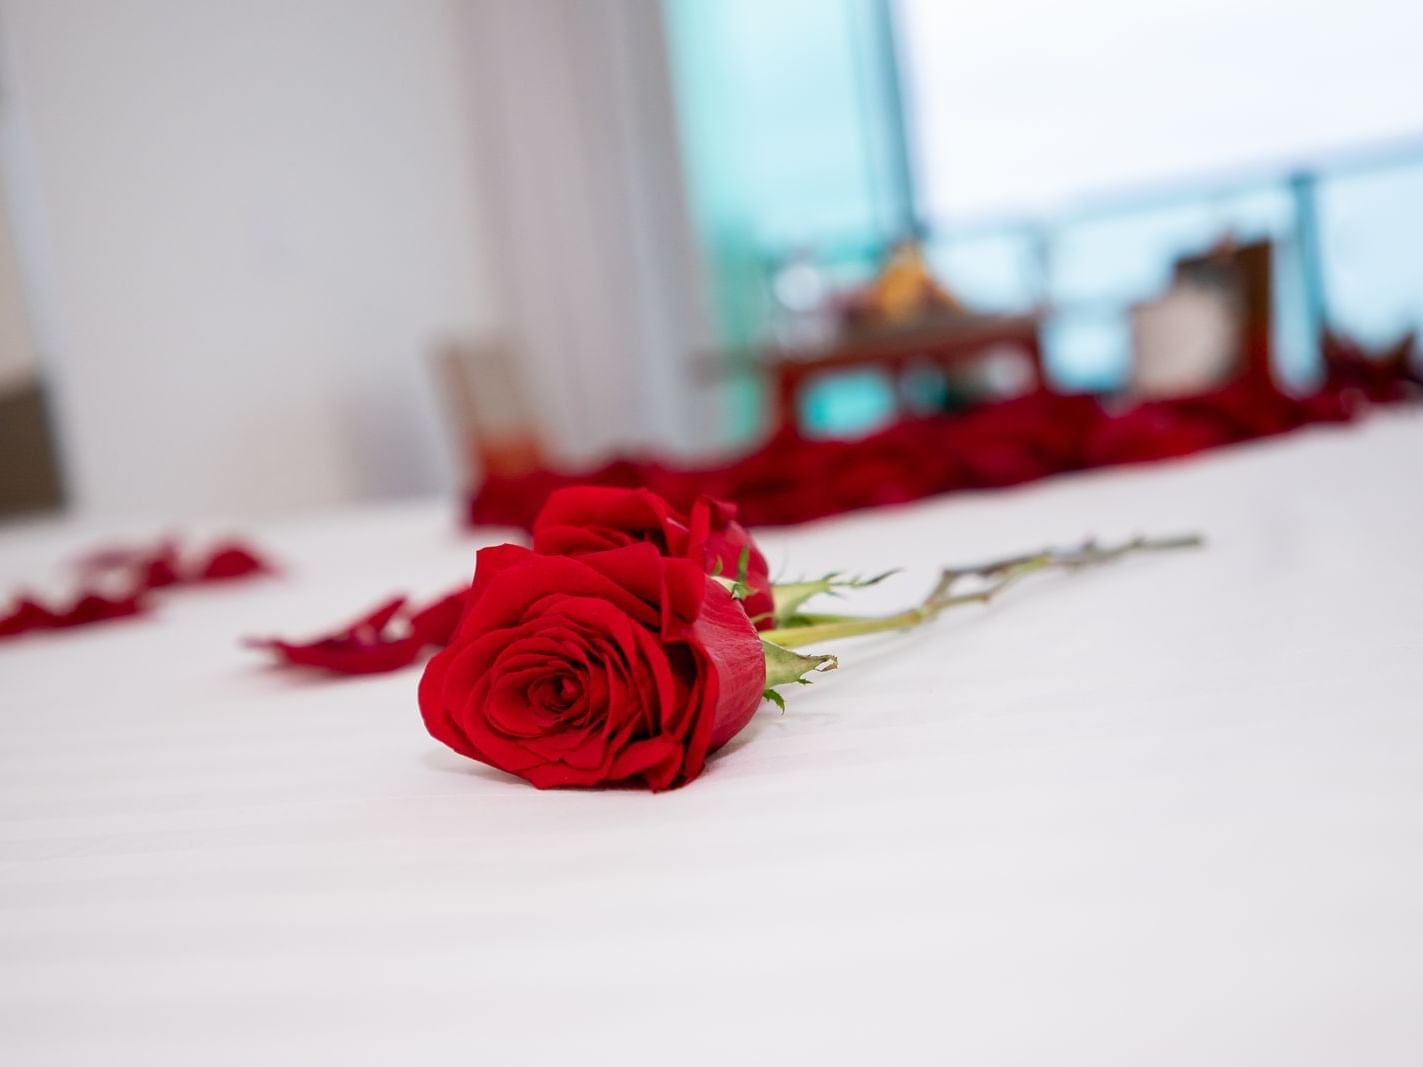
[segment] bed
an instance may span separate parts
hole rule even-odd
[[[1417,1065],[1423,1054],[1423,416],[1403,410],[1159,465],[1104,470],[770,531],[762,538],[776,573],[903,566],[903,575],[864,594],[867,606],[893,607],[919,596],[941,566],[1097,536],[1202,531],[1209,547],[1026,582],[987,608],[961,608],[925,631],[844,642],[841,669],[759,716],[689,787],[671,792],[545,792],[449,753],[424,734],[413,697],[420,670],[343,681],[274,670],[238,643],[247,634],[318,631],[391,592],[435,593],[469,571],[476,545],[502,539],[500,531],[458,534],[444,502],[388,505],[246,527],[285,566],[282,578],[169,596],[154,617],[0,644],[0,1060],[12,1064],[872,1063]],[[70,520],[0,533],[0,577],[8,586],[105,537],[153,533],[154,524]]]

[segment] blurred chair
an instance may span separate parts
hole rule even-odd
[[[515,364],[512,348],[502,342],[457,342],[447,344],[434,356],[434,371],[467,484],[474,486],[486,476],[515,477],[545,468],[546,458],[532,408]]]
[[[58,509],[64,501],[54,436],[28,310],[24,302],[18,257],[3,199],[0,199],[0,516]]]
[[[58,509],[63,501],[62,489],[42,387],[36,378],[9,385],[0,384],[0,516]]]

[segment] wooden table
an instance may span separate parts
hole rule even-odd
[[[906,371],[927,364],[944,369],[972,361],[998,345],[1018,348],[1030,359],[1037,386],[1045,383],[1040,332],[1041,316],[1032,314],[1019,316],[966,316],[939,322],[931,327],[912,330],[858,335],[843,339],[830,348],[811,350],[771,349],[764,364],[769,381],[773,417],[777,426],[795,425],[798,421],[801,392],[808,383],[828,373],[871,368],[888,373],[896,381],[896,395],[903,395],[898,387]]]

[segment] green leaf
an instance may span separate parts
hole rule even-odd
[[[768,688],[762,693],[763,699],[773,702],[783,714],[786,709],[784,697],[779,693],[773,689]]]

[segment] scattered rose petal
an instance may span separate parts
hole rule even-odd
[[[110,597],[91,592],[81,593],[67,611],[62,611],[52,616],[50,627],[58,629],[89,625],[133,616],[145,612],[146,606],[140,595]]]
[[[149,547],[110,545],[90,551],[74,562],[78,575],[77,589],[67,606],[53,606],[28,595],[20,595],[0,615],[0,639],[17,637],[29,632],[78,627],[136,615],[149,610],[148,593],[162,589],[250,577],[275,572],[275,568],[252,548],[236,540],[220,543],[192,563],[186,562],[176,541],[168,539]]]
[[[1196,396],[1145,401],[1121,409],[1092,396],[1037,392],[952,415],[906,420],[856,440],[808,439],[784,427],[757,449],[719,468],[675,470],[643,459],[622,459],[588,471],[537,471],[521,477],[490,478],[469,498],[470,524],[507,525],[529,529],[545,501],[558,489],[577,484],[650,489],[685,510],[703,493],[737,504],[739,520],[749,526],[794,524],[859,508],[902,503],[941,493],[1018,484],[1089,467],[1165,460],[1291,430],[1311,423],[1348,421],[1370,405],[1403,402],[1423,395],[1423,366],[1415,337],[1377,354],[1336,336],[1327,334],[1323,343],[1325,380],[1313,394],[1302,397],[1287,394],[1271,383],[1244,378]]]
[[[134,589],[153,590],[183,583],[185,579],[181,572],[176,542],[166,540],[151,548],[109,546],[88,553],[77,561],[77,567],[82,577],[88,580],[111,579]]]
[[[52,611],[32,598],[23,595],[17,599],[6,613],[0,616],[0,639],[17,636],[31,630],[49,628],[57,617]]]
[[[192,581],[224,581],[256,575],[275,573],[275,567],[246,545],[235,541],[222,544],[215,548]]]
[[[450,642],[464,613],[469,593],[468,587],[462,587],[438,599],[438,600],[410,617],[411,630],[429,646],[443,647]]]
[[[139,615],[147,610],[147,605],[140,594],[113,597],[94,592],[81,592],[68,607],[52,608],[29,596],[19,596],[0,618],[0,640],[17,637],[28,632],[69,628],[94,624]]]
[[[390,672],[412,664],[428,649],[444,647],[452,638],[462,615],[468,590],[462,587],[419,609],[410,609],[404,596],[393,597],[348,625],[328,634],[303,642],[294,642],[276,638],[247,640],[247,646],[272,652],[283,664],[316,668],[337,674],[358,675]]]

